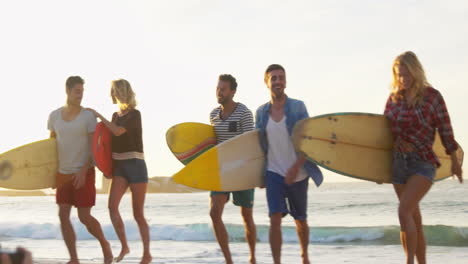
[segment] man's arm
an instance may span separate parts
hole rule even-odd
[[[88,133],[88,141],[90,153],[88,159],[88,160],[83,167],[84,168],[87,170],[90,168],[94,167],[94,155],[92,151],[92,147],[94,135],[94,132],[90,132],[92,133]]]
[[[260,123],[261,113],[260,111],[261,107],[259,107],[255,112],[255,118],[254,122],[255,126],[255,129],[260,129]]]
[[[303,120],[304,119],[309,118],[309,115],[306,107],[304,102],[301,101],[301,103],[299,111],[299,120]]]
[[[253,118],[253,115],[251,111],[247,109],[242,115],[240,122],[240,124],[242,132],[243,133],[253,130],[254,130],[255,126]]]
[[[287,174],[285,178],[285,182],[288,184],[293,184],[295,181],[299,172],[300,168],[302,168],[307,160],[303,153],[297,153],[297,159],[287,172]],[[298,118],[299,116],[298,120],[302,120],[308,118],[309,116],[307,109],[304,103],[302,101],[299,108]]]
[[[306,160],[305,156],[301,153],[298,153],[298,157],[295,163],[291,166],[287,172],[285,179],[286,184],[293,184],[295,181],[299,173],[300,167],[301,169],[306,161]]]

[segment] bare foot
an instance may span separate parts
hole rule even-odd
[[[104,258],[104,264],[111,264],[113,261],[113,255],[111,247],[109,242],[106,242],[106,243],[102,245],[102,247]]]
[[[80,260],[70,260],[70,261],[66,263],[68,264],[80,264],[79,261]]]
[[[304,258],[303,260],[303,264],[310,264],[310,262],[308,258]]]
[[[254,257],[250,257],[250,261],[249,259],[250,262],[248,263],[252,264],[256,264],[256,258]]]
[[[126,255],[130,253],[130,251],[128,247],[122,247],[121,251],[119,255],[119,256],[114,259],[117,262],[119,262],[123,260]]]
[[[150,264],[152,260],[152,256],[150,255],[144,255],[141,260],[140,264]]]

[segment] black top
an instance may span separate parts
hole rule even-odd
[[[143,153],[142,131],[141,116],[140,111],[133,109],[123,116],[119,116],[117,112],[113,113],[112,122],[121,127],[125,128],[126,132],[119,136],[112,136],[112,152],[116,153],[133,152],[138,152]]]

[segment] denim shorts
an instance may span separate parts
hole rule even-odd
[[[113,173],[113,177],[118,176],[123,177],[130,183],[148,183],[148,176],[146,164],[144,160],[140,159],[129,159],[127,160],[113,160],[113,167],[114,165]]]
[[[395,152],[393,153],[392,174],[392,184],[406,184],[410,176],[416,175],[420,175],[428,179],[429,181],[434,182],[435,175],[436,169],[435,165],[427,161],[421,159],[417,153],[413,152],[405,153]]]
[[[285,183],[285,178],[277,173],[267,170],[265,183],[268,205],[270,217],[273,213],[282,213],[283,217],[289,213],[296,220],[306,220],[307,216],[307,194],[309,177],[303,180],[289,185]]]

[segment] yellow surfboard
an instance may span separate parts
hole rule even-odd
[[[296,125],[293,131],[293,140],[296,150],[305,153],[308,159],[325,168],[342,175],[360,179],[382,183],[391,183],[392,147],[392,138],[389,121],[382,115],[362,113],[334,113],[305,119]],[[436,180],[444,179],[451,176],[451,157],[446,154],[438,133],[433,148],[442,165],[436,172]],[[463,150],[459,147],[457,154],[461,162],[463,161]]]
[[[166,133],[166,138],[167,144],[172,153],[176,156],[176,158],[184,164],[187,164],[209,149],[217,144],[215,132],[213,126],[201,123],[191,122],[182,123],[172,126]]]
[[[237,136],[207,150],[189,163],[181,170],[173,176],[173,180],[177,183],[191,187],[200,189],[216,191],[236,191],[250,189],[263,185],[263,172],[265,161],[265,157],[260,145],[259,140],[258,132],[255,130]]]
[[[197,189],[189,187],[185,185],[175,183],[171,177],[161,177],[155,176],[157,177],[153,177],[149,178],[147,188],[147,193],[187,193],[200,192],[205,190],[203,190]]]
[[[55,139],[47,139],[21,146],[6,152],[0,155],[0,187],[3,188],[23,190],[29,190],[50,188],[55,186],[55,178],[58,167],[58,159],[57,148]]]

